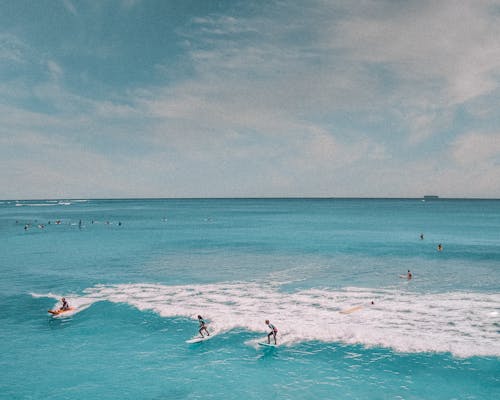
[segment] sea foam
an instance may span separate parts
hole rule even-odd
[[[339,290],[311,289],[288,293],[281,291],[278,284],[240,283],[171,286],[155,284],[134,284],[100,285],[84,290],[84,294],[69,297],[71,305],[82,310],[99,301],[128,304],[142,311],[152,311],[163,317],[179,317],[194,318],[201,313],[209,322],[210,328],[215,334],[241,328],[253,332],[266,332],[265,319],[269,319],[279,329],[278,338],[280,344],[289,345],[307,341],[338,342],[348,344],[361,344],[368,347],[382,346],[401,352],[449,352],[458,357],[483,356],[500,356],[500,294],[455,292],[435,294],[425,294],[393,289],[346,288]],[[51,293],[44,297],[59,298]],[[32,294],[37,297],[45,295]]]

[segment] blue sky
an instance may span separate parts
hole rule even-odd
[[[417,197],[427,194],[455,197],[500,197],[500,1],[350,1],[320,0],[296,1],[41,0],[37,1],[5,0],[0,3],[0,185],[2,198],[185,197],[308,196]]]

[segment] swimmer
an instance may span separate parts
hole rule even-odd
[[[437,249],[440,253],[443,249],[442,244],[440,244],[437,246]]]
[[[277,344],[276,337],[278,331],[276,327],[272,324],[271,324],[269,320],[265,320],[266,325],[271,329],[267,336],[268,344],[270,344],[270,340],[271,334],[274,338],[274,342],[275,346]]]
[[[199,332],[202,338],[204,337],[202,331],[205,331],[208,337],[209,336],[210,336],[205,322],[201,315],[198,315],[198,319],[200,326]]]
[[[408,280],[412,279],[412,274],[409,269],[407,273],[407,278]]]
[[[420,235],[420,240],[424,240],[424,235],[422,232]]]

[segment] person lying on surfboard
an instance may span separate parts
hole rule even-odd
[[[277,344],[276,337],[278,331],[276,327],[272,324],[271,324],[269,320],[265,320],[266,325],[271,329],[267,336],[268,344],[270,344],[270,340],[271,334],[274,338],[274,342],[275,346]]]
[[[202,338],[204,337],[202,331],[205,331],[208,337],[209,336],[210,336],[205,322],[201,315],[198,315],[198,318],[200,326],[199,332]]]

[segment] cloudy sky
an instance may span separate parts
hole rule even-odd
[[[500,1],[479,0],[439,1],[401,1],[309,0],[305,1],[165,0],[0,0],[0,198],[219,197],[302,196],[417,197],[427,194],[454,197],[500,197]]]

